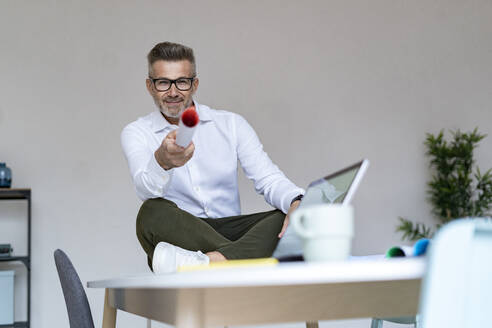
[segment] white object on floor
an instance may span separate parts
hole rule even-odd
[[[152,263],[153,272],[156,274],[171,273],[176,272],[177,268],[186,265],[192,265],[209,264],[209,257],[200,251],[189,251],[166,242],[159,242],[155,248]]]

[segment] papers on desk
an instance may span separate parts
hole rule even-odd
[[[250,259],[232,260],[217,262],[213,262],[209,264],[205,265],[200,265],[182,266],[178,268],[177,272],[182,272],[199,271],[224,269],[241,268],[264,267],[270,267],[278,265],[279,261],[275,258],[261,258],[257,259]],[[383,254],[373,254],[375,255],[355,256],[350,256],[347,260],[351,262],[366,261],[385,260],[389,259]]]
[[[258,259],[250,259],[234,260],[230,260],[218,262],[213,262],[207,265],[202,265],[182,266],[178,268],[178,272],[200,271],[207,270],[223,269],[240,268],[247,268],[254,267],[275,266],[280,262],[274,258],[260,258]]]

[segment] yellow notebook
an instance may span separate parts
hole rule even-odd
[[[255,267],[266,266],[274,266],[278,264],[278,260],[274,258],[259,258],[255,259],[251,259],[231,260],[217,262],[213,262],[207,265],[198,265],[184,266],[180,266],[177,271],[180,272],[196,271],[211,270],[219,269]]]

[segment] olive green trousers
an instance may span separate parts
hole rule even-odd
[[[157,244],[163,241],[185,249],[195,251],[199,250],[204,253],[215,251],[219,252],[228,259],[240,259],[270,257],[273,253],[279,241],[278,234],[282,227],[286,215],[279,210],[275,210],[247,215],[241,215],[214,219],[208,218],[200,218],[178,208],[174,202],[160,198],[146,200],[142,205],[137,216],[136,229],[138,240],[148,256],[148,264],[152,269],[152,259],[154,250]]]

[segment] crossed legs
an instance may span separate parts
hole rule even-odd
[[[164,241],[187,250],[196,251],[200,250],[207,255],[212,262],[226,259],[238,259],[267,257],[271,256],[279,240],[277,236],[282,226],[285,216],[280,210],[274,210],[265,212],[214,219],[206,218],[200,218],[178,208],[174,202],[160,198],[146,200],[141,207],[137,217],[136,229],[138,240],[147,254],[149,265],[152,269],[152,260],[155,247],[160,242]]]

